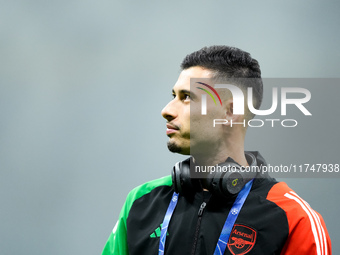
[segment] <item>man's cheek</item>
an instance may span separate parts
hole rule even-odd
[[[202,110],[200,104],[194,103],[196,104],[191,104],[189,110],[190,117],[191,116],[200,115],[202,114]]]

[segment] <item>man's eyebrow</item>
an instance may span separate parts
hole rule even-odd
[[[189,90],[188,90],[183,89],[179,91],[180,93],[185,94],[191,94],[193,93]]]

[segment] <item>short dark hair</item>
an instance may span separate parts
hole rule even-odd
[[[234,82],[244,90],[246,91],[248,87],[253,87],[254,108],[258,110],[262,102],[263,94],[263,85],[261,77],[261,72],[259,64],[257,60],[252,58],[249,53],[235,47],[223,46],[211,46],[209,47],[205,47],[186,56],[181,64],[182,71],[183,70],[196,66],[208,69],[214,72],[213,77],[212,78],[219,81],[229,81]]]

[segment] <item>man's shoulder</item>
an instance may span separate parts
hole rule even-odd
[[[331,252],[331,243],[325,223],[321,215],[317,212],[303,199],[284,182],[279,182],[273,186],[271,190],[268,194],[267,199],[275,203],[285,212],[289,228],[289,235],[284,250],[288,253],[292,252],[300,254],[316,254],[317,250],[319,255],[324,252],[327,254],[327,250]]]
[[[302,208],[298,205],[301,203],[307,203],[299,197],[295,192],[295,191],[290,188],[285,182],[276,182],[278,183],[274,184],[270,190],[267,195],[267,199],[275,203],[287,212],[287,211],[293,209],[291,208],[296,206],[295,211],[297,207],[300,211]],[[295,202],[298,201],[300,202]]]
[[[303,219],[306,220],[316,220],[321,216],[317,212],[313,210],[309,204],[303,199],[293,190],[284,182],[278,182],[272,187],[267,196],[267,200],[273,202],[277,205],[283,210],[284,210],[287,216],[288,221],[290,225],[294,225]]]
[[[125,218],[128,216],[133,205],[138,200],[149,194],[153,191],[159,187],[166,187],[170,188],[172,184],[172,180],[170,175],[164,177],[149,181],[136,187],[130,191],[126,198],[124,206],[122,212]]]
[[[128,195],[127,200],[128,201],[134,201],[149,193],[158,187],[164,186],[168,186],[168,187],[172,186],[172,180],[170,175],[149,181],[138,186],[131,190]]]

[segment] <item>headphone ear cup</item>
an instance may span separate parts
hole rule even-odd
[[[190,159],[188,159],[181,162],[177,162],[173,168],[172,171],[172,181],[175,192],[185,196],[189,196],[194,194],[198,189],[200,186],[198,179],[191,178],[190,163]]]
[[[181,170],[180,168],[181,174],[180,182],[182,188],[181,193],[186,196],[194,192],[194,187],[192,182],[195,180],[191,179],[190,168],[190,163],[185,161],[181,163]]]
[[[171,173],[172,175],[172,181],[173,187],[176,193],[182,193],[181,180],[180,182],[181,174],[181,170],[180,172],[181,166],[180,168],[181,162],[177,162],[173,168]]]
[[[210,173],[208,176],[208,189],[212,194],[216,195],[220,195],[221,193],[221,182],[223,173],[221,172],[217,172],[215,173]]]
[[[239,193],[244,186],[245,185],[243,176],[242,175],[240,172],[230,172],[232,173],[227,173],[222,180],[222,190],[223,194],[231,196],[233,196]]]
[[[215,195],[228,197],[233,196],[239,192],[243,187],[244,185],[244,181],[242,175],[238,172],[239,168],[240,167],[236,164],[228,162],[227,164],[225,163],[221,165],[224,170],[222,171],[218,171],[213,174],[210,174],[208,183],[210,183],[209,188],[210,192],[211,192]]]
[[[241,166],[236,163],[230,162],[225,162],[219,165],[223,171],[218,171],[213,174],[209,174],[209,191],[216,195],[229,197],[237,195],[241,191],[245,184],[256,176],[256,171],[253,171],[253,168],[257,166],[257,162],[255,156],[249,152],[245,152],[245,156],[250,167],[250,171],[241,171]]]

